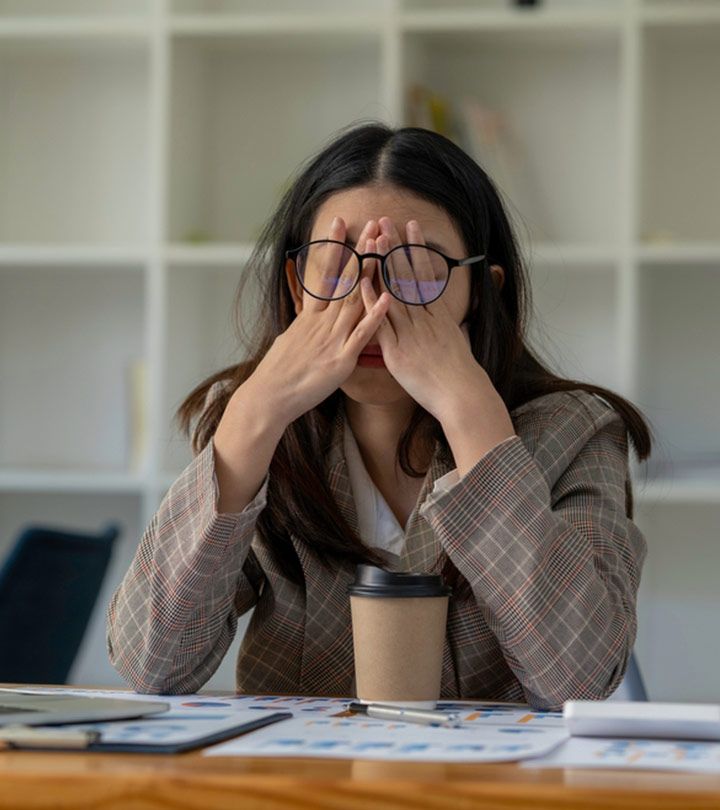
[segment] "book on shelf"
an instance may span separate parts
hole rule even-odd
[[[132,472],[138,472],[142,470],[145,461],[147,448],[147,415],[146,400],[147,378],[147,363],[142,357],[129,362],[126,370],[127,392],[128,434],[128,469]]]
[[[430,129],[453,140],[483,168],[500,192],[505,202],[510,203],[515,210],[532,212],[531,226],[534,236],[550,238],[553,225],[547,219],[547,206],[543,205],[537,181],[520,136],[515,131],[507,114],[470,95],[454,99],[422,85],[415,85],[409,89],[408,104],[409,118],[412,125]]]
[[[425,86],[416,84],[409,89],[408,103],[409,111],[409,118],[411,125],[428,129],[453,139],[455,135],[452,125],[451,118],[452,113],[450,99],[440,93],[436,92]]]

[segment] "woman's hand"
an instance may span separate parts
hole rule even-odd
[[[460,468],[457,449],[463,442],[462,436],[474,435],[478,441],[472,442],[470,452],[463,455],[473,459],[469,466],[491,447],[515,433],[508,411],[485,371],[472,354],[466,327],[458,324],[445,302],[444,295],[426,306],[406,305],[393,298],[388,310],[377,331],[377,337],[387,370],[416,402],[441,422]],[[401,242],[396,228],[388,217],[379,220],[381,231],[377,239],[368,238],[366,251],[385,254]],[[361,288],[366,311],[371,313],[379,300],[369,281],[361,280]],[[425,244],[421,228],[417,222],[411,221],[406,224],[407,242],[417,244]],[[431,268],[407,267],[410,277],[421,280],[424,272],[431,273]]]
[[[459,399],[483,387],[487,376],[472,354],[467,335],[448,308],[444,294],[428,305],[406,305],[392,297],[386,319],[381,324],[377,334],[387,369],[414,400],[440,420]],[[370,238],[366,251],[386,254],[402,242],[392,220],[383,217],[380,221],[381,232],[376,240]],[[406,271],[401,273],[408,287],[421,284],[425,273],[432,275],[432,268],[417,266],[417,262],[411,267],[408,262]],[[406,225],[407,241],[414,244],[425,244],[422,230],[417,222],[411,221]],[[371,311],[378,299],[375,292],[369,284],[362,282],[362,292],[367,312]]]
[[[286,425],[314,407],[339,388],[354,370],[360,353],[377,329],[387,312],[391,297],[387,291],[366,308],[357,287],[349,296],[334,302],[316,299],[303,290],[301,309],[287,330],[276,338],[272,346],[244,386],[252,390],[255,401],[276,414]],[[369,250],[367,246],[379,232],[377,220],[370,220],[358,238],[357,249],[360,253]],[[346,226],[341,218],[336,217],[331,226],[327,238],[341,242],[345,240]],[[357,263],[352,257],[342,272],[353,280],[357,271]],[[327,260],[332,263],[338,259],[329,249]],[[364,268],[363,275],[371,273],[372,267]],[[342,287],[342,276],[337,286]]]

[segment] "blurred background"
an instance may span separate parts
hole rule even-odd
[[[431,127],[457,140],[498,183],[522,241],[535,299],[530,343],[556,370],[613,388],[640,406],[659,438],[651,464],[633,467],[637,519],[650,548],[641,586],[637,654],[651,699],[717,701],[720,648],[715,646],[720,568],[720,3],[715,0],[548,0],[531,4],[495,0],[254,0],[0,0],[0,563],[8,560],[22,530],[32,524],[97,534],[111,523],[121,530],[68,681],[88,685],[122,685],[105,656],[104,610],[162,496],[192,456],[171,422],[176,408],[198,381],[241,356],[232,321],[233,295],[258,232],[299,164],[347,123],[370,119]],[[208,687],[234,688],[234,657],[247,620],[241,621],[238,639]],[[21,609],[41,621],[49,612],[45,594],[27,591]],[[11,605],[0,586],[0,613],[18,609],[18,596]],[[252,295],[242,305],[253,313]]]

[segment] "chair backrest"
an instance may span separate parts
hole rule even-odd
[[[618,701],[647,701],[648,697],[645,685],[640,670],[636,655],[634,652],[630,656],[623,680],[617,689],[607,700]]]
[[[629,700],[640,701],[648,701],[648,697],[645,685],[639,667],[635,653],[633,652],[630,657],[623,682],[626,686]]]
[[[113,544],[119,534],[119,527],[110,523],[99,535],[31,526],[22,532],[0,571],[0,681],[18,683],[65,683],[81,643],[110,560]]]

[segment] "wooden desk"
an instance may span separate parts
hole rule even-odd
[[[575,770],[525,770],[514,764],[492,765],[420,764],[333,760],[210,758],[195,752],[175,756],[7,751],[0,753],[0,809],[14,808],[85,810],[96,807],[105,810],[211,810],[215,808],[264,810],[299,809],[375,810],[421,808],[464,810],[468,808],[561,810],[567,808],[629,810],[686,810],[720,808],[720,776],[639,772]]]
[[[526,770],[513,763],[494,765],[427,763],[397,763],[357,760],[204,757],[200,751],[177,755],[167,755],[0,751],[0,810],[91,810],[168,810],[175,807],[184,810],[335,810],[445,810],[487,809],[580,810],[720,810],[720,776],[602,770]],[[207,695],[224,695],[216,691],[203,692]]]

